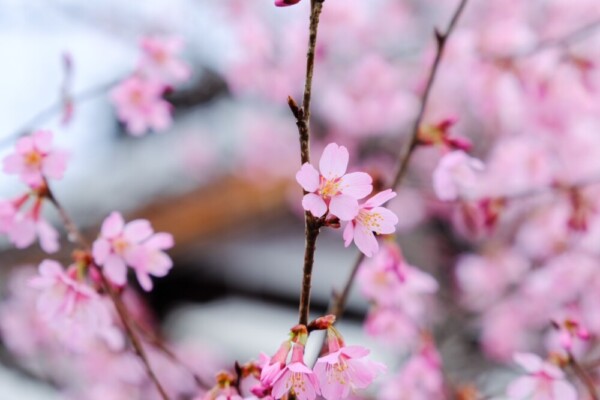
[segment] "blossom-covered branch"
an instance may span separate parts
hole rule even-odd
[[[397,189],[406,173],[408,169],[409,162],[414,151],[419,143],[419,134],[430,95],[442,58],[447,43],[466,5],[468,0],[462,0],[454,12],[447,28],[443,33],[435,29],[436,50],[436,54],[427,79],[424,91],[421,97],[420,107],[408,140],[404,145],[399,156],[399,163],[398,168],[391,181],[390,187]],[[329,312],[337,317],[341,317],[359,268],[364,258],[364,254],[360,254],[353,266],[349,276],[346,281],[341,292],[334,294],[333,301]]]

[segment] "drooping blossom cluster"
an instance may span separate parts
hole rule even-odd
[[[249,387],[248,398],[239,392],[235,377],[227,373],[217,374],[217,385],[201,399],[205,400],[253,398],[279,400],[293,396],[299,400],[313,400],[320,398],[327,400],[343,400],[368,387],[378,376],[386,371],[386,367],[382,364],[368,359],[369,350],[361,346],[346,346],[340,333],[333,325],[335,318],[332,314],[316,319],[307,326],[312,330],[326,330],[327,334],[325,354],[318,358],[313,368],[309,367],[304,360],[304,353],[309,333],[306,325],[298,325],[291,329],[290,338],[283,342],[273,357],[262,355],[259,362],[252,362],[238,368],[242,385]],[[243,385],[245,381],[251,382],[251,386]]]
[[[72,269],[65,270],[55,262],[47,260],[40,265],[38,273],[34,268],[21,267],[14,272],[8,282],[7,299],[0,304],[0,334],[8,349],[17,356],[25,368],[52,381],[59,391],[61,398],[72,400],[98,400],[110,398],[116,400],[146,399],[159,400],[160,396],[148,378],[142,362],[134,353],[123,349],[125,335],[108,299],[94,291],[89,281],[82,281]],[[146,346],[148,356],[168,394],[173,398],[195,395],[199,389],[191,371],[151,346]],[[213,351],[200,343],[170,343],[171,350],[202,379],[208,380],[224,364]],[[133,291],[127,288],[122,297],[127,307],[136,318],[138,325],[152,327],[152,321],[148,320],[149,310],[139,308],[143,304]],[[92,327],[105,328],[94,331]]]
[[[182,39],[175,37],[144,37],[139,44],[142,52],[136,72],[124,80],[110,92],[111,99],[117,110],[118,117],[126,126],[129,133],[135,136],[142,136],[150,130],[163,131],[171,126],[171,104],[164,100],[163,96],[167,90],[175,84],[186,80],[191,76],[191,71],[187,64],[178,58],[178,53],[182,50],[183,44]]]
[[[126,285],[127,279],[127,266],[131,267],[135,272],[139,284],[146,291],[152,290],[153,284],[150,275],[157,277],[164,277],[172,267],[172,261],[164,251],[172,247],[174,243],[172,235],[165,233],[155,233],[148,220],[135,220],[126,224],[120,213],[114,212],[107,217],[102,225],[100,237],[93,243],[93,256],[96,263],[103,268],[105,275],[114,283],[120,286]]]
[[[18,248],[27,248],[38,239],[43,250],[49,253],[55,253],[59,248],[59,234],[49,222],[42,216],[42,207],[47,195],[47,180],[61,179],[66,169],[68,155],[64,150],[53,148],[53,134],[49,131],[35,131],[30,135],[22,137],[17,141],[14,152],[6,156],[3,160],[3,169],[5,173],[18,175],[21,181],[29,187],[29,191],[9,200],[0,200],[0,234],[6,235],[11,243]],[[28,208],[29,200],[33,200],[33,204]]]
[[[374,234],[394,234],[398,219],[394,213],[381,206],[396,195],[393,191],[387,190],[372,197],[362,204],[358,201],[369,195],[373,189],[371,176],[363,172],[346,173],[349,160],[349,153],[346,147],[331,142],[323,151],[319,164],[319,171],[307,162],[303,165],[296,175],[296,180],[307,193],[302,200],[303,208],[317,218],[336,218],[345,223],[344,234],[345,245],[348,246],[353,240],[361,252],[370,257],[378,251],[379,246]]]

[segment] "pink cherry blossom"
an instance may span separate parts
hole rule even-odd
[[[477,182],[477,176],[476,172],[483,170],[484,166],[480,160],[471,157],[462,151],[454,151],[445,155],[440,161],[433,174],[433,186],[436,194],[440,200],[449,201],[453,201],[470,194]]]
[[[347,224],[344,230],[343,235],[347,248],[353,240],[359,250],[369,257],[378,252],[379,246],[374,234],[391,234],[395,232],[395,225],[399,222],[397,217],[392,211],[380,206],[396,196],[396,193],[389,189],[375,195],[359,206],[359,210],[357,216]]]
[[[140,62],[140,71],[147,78],[166,83],[175,83],[187,80],[191,76],[191,71],[188,65],[176,57],[182,50],[184,44],[180,37],[144,37],[141,41],[140,46],[143,52],[142,58]]]
[[[266,388],[270,387],[277,376],[280,372],[285,366],[286,360],[291,347],[291,342],[288,340],[282,343],[280,347],[276,353],[272,358],[267,358],[261,370],[260,381],[263,387]]]
[[[117,329],[113,326],[111,313],[107,305],[94,289],[81,282],[77,281],[74,276],[77,272],[75,266],[66,273],[58,262],[50,260],[44,260],[39,267],[39,275],[31,279],[30,285],[41,291],[37,304],[38,311],[65,344],[74,349],[87,347],[94,338],[102,338],[115,347],[120,347],[121,341]]]
[[[316,363],[314,368],[314,372],[318,378],[322,396],[327,400],[339,400],[347,397],[358,389],[364,389],[368,387],[379,374],[385,372],[386,368],[383,364],[365,359],[370,352],[369,350],[361,346],[345,346],[341,340],[335,333],[335,327],[328,329],[328,342],[329,354],[319,358]]]
[[[349,158],[347,147],[339,146],[335,143],[330,143],[324,150],[319,163],[320,174],[309,162],[303,165],[296,175],[297,182],[309,193],[304,196],[302,203],[305,210],[309,211],[316,217],[321,217],[326,214],[328,210],[343,221],[348,221],[356,217],[359,211],[358,200],[367,196],[372,190],[372,179],[367,173],[357,172],[346,174]]]
[[[319,383],[315,374],[312,370],[305,365],[303,358],[304,350],[304,346],[295,342],[292,352],[292,357],[288,365],[278,373],[273,382],[272,396],[276,399],[280,399],[288,393],[295,395],[298,400],[315,400],[320,393]]]
[[[298,3],[302,0],[275,0],[275,5],[279,7],[283,7],[293,5]]]
[[[510,384],[507,389],[507,395],[510,400],[576,400],[578,397],[577,392],[574,386],[566,380],[563,371],[556,366],[542,360],[539,356],[529,353],[516,353],[513,360],[529,373],[527,376],[521,377]]]
[[[135,136],[140,136],[146,133],[150,129],[157,131],[162,131],[168,128],[171,124],[171,105],[161,98],[165,88],[163,84],[156,81],[143,79],[137,76],[132,76],[121,83],[111,91],[111,99],[116,108],[119,119],[126,124],[128,132]]]
[[[100,237],[93,243],[93,256],[97,264],[102,266],[107,277],[115,284],[122,285],[126,284],[127,264],[135,270],[137,278],[142,288],[148,291],[152,289],[152,282],[148,275],[161,277],[166,275],[172,266],[172,261],[163,251],[173,246],[173,239],[171,235],[166,233],[155,233],[147,220],[135,220],[126,224],[120,213],[114,211],[103,223]]]
[[[22,208],[29,198],[29,194],[25,195],[11,201],[0,201],[0,233],[7,234],[10,242],[16,247],[20,249],[28,247],[38,239],[43,250],[48,253],[53,253],[59,250],[59,235],[52,225],[43,218],[41,211],[43,201],[42,198],[37,197],[31,209],[26,212],[22,212]]]
[[[61,150],[52,149],[53,132],[40,130],[35,132],[28,136],[19,139],[16,144],[15,152],[5,157],[3,161],[3,171],[10,174],[17,174],[23,182],[32,187],[36,188],[42,185],[45,178],[54,179],[61,179],[66,169],[67,153]]]

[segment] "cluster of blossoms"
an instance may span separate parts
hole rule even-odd
[[[358,390],[365,389],[386,369],[384,365],[366,358],[370,352],[366,348],[359,346],[346,346],[339,331],[334,327],[335,316],[329,315],[317,319],[308,325],[298,325],[291,330],[290,338],[281,344],[280,348],[272,358],[262,354],[259,363],[250,363],[240,369],[242,378],[248,379],[251,384],[250,390],[251,394],[247,399],[269,399],[274,400],[294,398],[300,400],[315,400],[318,396],[326,400],[339,400],[347,398]],[[327,352],[319,358],[312,369],[304,362],[304,351],[308,338],[308,330],[327,330]],[[217,377],[218,385],[204,396],[202,400],[229,399],[243,399],[235,385],[235,379],[227,374],[221,374]]]
[[[13,355],[17,356],[20,363],[34,373],[42,375],[60,390],[60,398],[71,400],[124,400],[139,399],[160,400],[160,395],[148,377],[141,360],[132,352],[125,349],[124,332],[108,299],[93,289],[94,281],[83,282],[73,270],[74,265],[65,270],[55,262],[46,260],[40,265],[39,272],[28,266],[20,266],[6,283],[5,299],[0,306],[0,332],[3,342]],[[214,352],[199,343],[169,343],[170,349],[187,367],[169,357],[152,346],[144,346],[155,372],[171,398],[190,397],[198,392],[197,384],[191,372],[207,381],[214,375],[214,371],[223,368],[223,362]],[[149,311],[135,292],[127,288],[121,293],[124,303],[140,327],[155,328]]]
[[[177,58],[183,46],[183,42],[177,37],[146,37],[141,40],[140,48],[142,52],[138,67],[134,74],[126,79],[111,91],[111,99],[116,108],[119,119],[126,124],[128,132],[135,136],[144,135],[148,130],[163,131],[171,125],[171,105],[162,97],[173,85],[189,79],[191,71],[187,64]]]
[[[93,257],[98,266],[102,266],[105,274],[114,284],[121,286],[125,285],[127,281],[127,264],[135,271],[137,279],[141,287],[147,291],[152,290],[153,286],[150,276],[163,277],[168,273],[172,266],[172,261],[164,251],[173,246],[173,238],[171,234],[165,233],[155,233],[148,220],[135,220],[125,224],[124,220],[120,213],[114,212],[107,217],[102,225],[100,237],[93,244]]]
[[[369,257],[378,252],[379,246],[374,234],[391,234],[395,232],[395,226],[398,222],[397,216],[391,211],[381,206],[386,202],[395,197],[396,193],[389,189],[375,195],[359,205],[359,201],[369,195],[373,189],[371,176],[364,172],[346,173],[349,160],[349,153],[346,147],[331,143],[325,147],[319,163],[319,171],[307,162],[303,165],[296,175],[296,180],[307,193],[302,200],[303,208],[317,218],[338,220],[346,223],[343,234],[346,247],[354,241],[359,250]]]
[[[26,248],[38,239],[43,250],[49,253],[55,252],[59,249],[58,232],[42,217],[42,207],[47,194],[47,180],[52,179],[61,179],[65,173],[68,156],[64,150],[52,148],[53,134],[48,131],[37,131],[18,140],[14,152],[6,156],[3,161],[3,169],[5,173],[18,175],[19,179],[30,188],[27,192],[9,200],[0,200],[0,233],[5,234],[13,245],[18,248]],[[33,200],[31,207],[26,209],[28,201]]]

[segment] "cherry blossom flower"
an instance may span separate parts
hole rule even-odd
[[[292,350],[292,356],[289,364],[278,373],[273,382],[272,395],[275,399],[281,399],[285,394],[289,393],[295,395],[298,400],[314,400],[320,393],[319,384],[315,373],[305,365],[303,358],[304,352],[304,346],[299,343],[295,343]]]
[[[548,362],[543,361],[539,356],[529,353],[516,353],[513,360],[522,367],[528,374],[512,382],[507,389],[507,395],[510,400],[576,400],[578,397],[577,392],[573,385],[566,380],[563,371],[556,366]]]
[[[157,131],[162,131],[168,128],[171,124],[171,105],[161,98],[165,88],[162,83],[155,81],[143,79],[137,76],[132,76],[121,83],[111,91],[111,99],[116,108],[119,119],[126,124],[128,132],[135,136],[140,136],[146,133],[150,129]]]
[[[44,260],[39,267],[39,275],[31,279],[30,285],[41,291],[37,304],[38,311],[63,342],[74,349],[87,347],[96,338],[103,338],[116,349],[121,346],[123,342],[118,330],[113,324],[110,310],[107,305],[94,289],[81,282],[77,281],[74,277],[77,272],[75,266],[66,272],[58,262],[50,260]]]
[[[173,239],[171,235],[166,233],[155,233],[147,220],[135,220],[125,224],[124,220],[120,213],[114,212],[103,221],[100,237],[93,243],[93,256],[98,265],[102,266],[107,277],[115,284],[122,285],[126,284],[127,264],[135,270],[139,283],[146,292],[152,289],[152,282],[148,275],[160,277],[165,276],[172,266],[172,261],[163,251],[173,246]]]
[[[55,179],[61,179],[66,169],[67,153],[52,147],[53,134],[49,131],[40,130],[35,132],[28,136],[20,138],[16,144],[15,152],[5,157],[3,161],[3,171],[10,174],[17,174],[24,183],[34,188],[40,187],[44,182],[44,178]]]
[[[279,7],[283,7],[287,6],[294,5],[300,2],[302,0],[275,0],[275,5]]]
[[[374,233],[379,234],[391,234],[395,232],[395,225],[399,222],[397,217],[392,211],[380,206],[396,196],[396,193],[389,189],[375,195],[359,206],[359,210],[357,216],[347,224],[344,230],[343,235],[347,248],[353,240],[359,250],[369,257],[378,252],[379,246]]]
[[[385,372],[386,368],[383,364],[372,361],[364,358],[371,352],[362,346],[345,346],[339,334],[335,328],[331,327],[327,330],[329,354],[319,358],[316,363],[314,368],[314,372],[318,378],[322,396],[327,400],[339,400],[347,397],[358,389],[365,389],[370,385],[379,373]]]
[[[476,172],[484,170],[484,164],[479,160],[471,157],[462,151],[454,151],[445,155],[440,161],[433,174],[433,186],[436,194],[440,200],[449,201],[457,200],[462,196],[469,194],[477,182],[477,177]]]
[[[262,367],[260,377],[260,381],[263,388],[271,387],[274,380],[280,372],[285,366],[286,360],[289,352],[291,348],[291,342],[287,340],[282,343],[280,347],[276,353],[272,358],[268,358],[264,360],[264,364]]]
[[[144,37],[141,41],[140,46],[143,52],[142,58],[140,62],[140,69],[144,77],[166,83],[175,83],[187,80],[191,76],[191,71],[188,65],[176,57],[182,50],[184,44],[180,37]]]
[[[26,212],[20,211],[29,198],[30,194],[26,194],[11,201],[0,201],[0,233],[8,235],[9,241],[16,247],[20,249],[28,247],[38,239],[43,250],[48,253],[53,253],[59,250],[59,235],[52,225],[45,220],[41,214],[41,210],[43,201],[41,197],[36,198],[34,203],[30,210]]]
[[[367,173],[357,172],[346,174],[349,158],[347,147],[339,146],[335,143],[330,143],[324,150],[319,163],[320,174],[309,162],[303,165],[296,175],[297,182],[309,193],[304,196],[302,203],[305,210],[309,211],[318,218],[326,214],[328,210],[343,221],[348,221],[356,217],[359,211],[358,200],[367,196],[372,190],[372,179]]]

